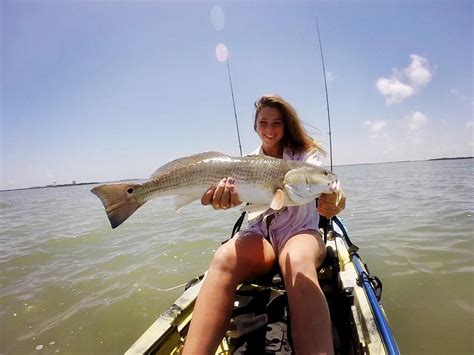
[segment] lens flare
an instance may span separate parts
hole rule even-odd
[[[216,50],[216,55],[217,59],[221,62],[225,62],[227,60],[228,56],[228,51],[225,45],[221,43],[217,45]]]
[[[223,10],[221,6],[217,5],[216,5],[212,7],[211,12],[211,21],[212,25],[216,31],[220,31],[224,29],[225,23],[225,15]]]

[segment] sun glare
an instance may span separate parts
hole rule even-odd
[[[217,45],[216,50],[216,55],[217,59],[221,62],[225,62],[227,60],[228,56],[228,51],[225,45],[221,43]]]

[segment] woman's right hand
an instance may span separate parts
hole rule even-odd
[[[237,190],[234,179],[230,177],[226,178],[223,178],[217,185],[210,188],[206,192],[201,199],[201,204],[206,205],[212,204],[214,209],[225,209],[234,207],[242,203],[239,200]]]
[[[318,200],[318,212],[327,218],[331,218],[340,212],[345,208],[346,197],[342,189],[339,189],[338,191],[328,194],[324,194],[326,193],[321,194]]]

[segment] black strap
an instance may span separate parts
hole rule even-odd
[[[350,253],[356,253],[359,249],[359,247],[358,247],[352,243],[344,226],[337,216],[334,216],[333,219],[334,223],[340,228],[343,233],[343,236],[349,248],[350,249],[348,249]]]
[[[245,217],[246,212],[245,211],[241,213],[241,215],[236,222],[233,228],[231,237],[233,237],[240,229],[242,225],[243,221]]]
[[[229,238],[222,242],[222,244],[224,244],[234,236],[240,229],[242,225],[243,221],[245,217],[246,211],[244,211],[235,223],[233,228],[232,231],[230,238]]]
[[[322,229],[323,229],[323,242],[326,244],[329,230],[330,231],[332,231],[332,227],[331,220],[322,215],[319,215],[319,223],[318,227]]]

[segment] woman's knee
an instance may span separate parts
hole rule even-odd
[[[293,278],[297,275],[304,276],[313,280],[316,276],[316,264],[313,258],[306,254],[294,253],[288,253],[284,259],[280,261],[280,265],[285,275],[290,276],[288,277]]]
[[[230,273],[241,281],[247,278],[252,277],[271,269],[276,259],[273,249],[270,244],[259,236],[245,236],[241,237],[237,236],[218,248],[213,257],[210,267],[210,271],[222,273]]]
[[[231,272],[237,268],[237,257],[235,248],[229,245],[230,241],[225,244],[220,246],[214,254],[210,266],[210,270],[218,272]]]
[[[315,276],[317,267],[323,262],[326,254],[326,248],[319,235],[307,234],[298,235],[292,238],[287,242],[280,253],[279,262],[282,269],[294,275],[297,273],[303,274],[309,276]]]

